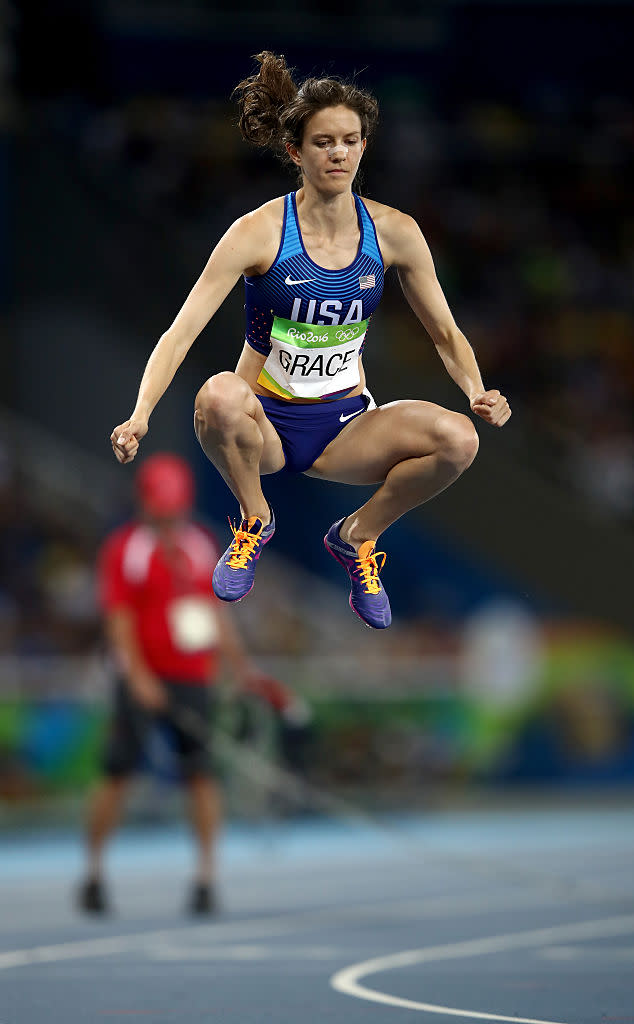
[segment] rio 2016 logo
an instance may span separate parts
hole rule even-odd
[[[359,326],[355,326],[346,330],[340,330],[335,333],[335,337],[337,341],[344,342],[350,341],[354,339],[358,336],[360,330]]]
[[[287,334],[288,338],[310,343],[314,343],[327,342],[328,338],[327,334],[318,335],[310,331],[306,332],[300,332],[294,328],[289,328]]]

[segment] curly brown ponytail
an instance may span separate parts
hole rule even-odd
[[[370,137],[378,119],[378,104],[373,96],[351,84],[332,78],[308,78],[298,88],[283,56],[278,56],[269,51],[264,51],[254,57],[260,64],[259,72],[240,82],[232,93],[238,97],[240,131],[246,140],[256,145],[273,149],[286,157],[286,143],[301,146],[306,123],[312,115],[327,107],[343,105],[357,113],[360,119],[362,138]]]
[[[241,81],[235,88],[232,95],[238,97],[239,117],[238,123],[241,133],[246,140],[261,147],[278,148],[281,143],[280,114],[297,96],[298,91],[284,57],[276,55],[269,51],[264,51],[254,56],[260,64],[259,72]]]

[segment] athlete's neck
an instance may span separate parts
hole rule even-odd
[[[303,226],[312,232],[329,237],[346,232],[357,225],[357,216],[354,198],[350,191],[335,195],[323,195],[307,183],[296,192],[297,211]]]

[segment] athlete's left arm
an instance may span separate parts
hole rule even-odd
[[[436,274],[431,252],[417,223],[407,215],[393,209],[388,216],[382,218],[382,247],[388,262],[396,266],[403,291],[411,307],[431,337],[449,374],[468,397],[472,411],[490,424],[500,427],[509,419],[511,412],[506,398],[497,390],[485,390],[473,349],[456,324]]]

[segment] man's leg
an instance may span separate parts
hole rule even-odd
[[[86,832],[86,841],[88,861],[87,874],[89,880],[101,881],[103,877],[103,862],[105,845],[120,822],[122,812],[130,781],[129,777],[106,777],[101,781],[90,802],[88,810]]]
[[[196,847],[196,866],[189,908],[192,913],[207,913],[216,910],[215,882],[216,878],[216,845],[222,817],[222,805],[220,788],[214,777],[210,749],[210,717],[214,702],[213,688],[203,684],[168,682],[170,712],[168,714],[181,763],[181,769],[188,796],[188,809]]]
[[[119,678],[114,685],[113,705],[108,737],[103,755],[102,778],[89,802],[85,831],[87,859],[86,876],[79,893],[79,903],[81,908],[89,912],[104,912],[107,908],[106,894],[103,882],[104,856],[107,843],[119,823],[131,780],[139,765],[145,740],[152,718],[133,698],[125,681]]]
[[[203,886],[214,886],[216,872],[215,854],[217,840],[222,818],[222,805],[220,789],[216,781],[204,775],[195,775],[187,781],[190,819],[196,843],[197,851],[196,882]]]

